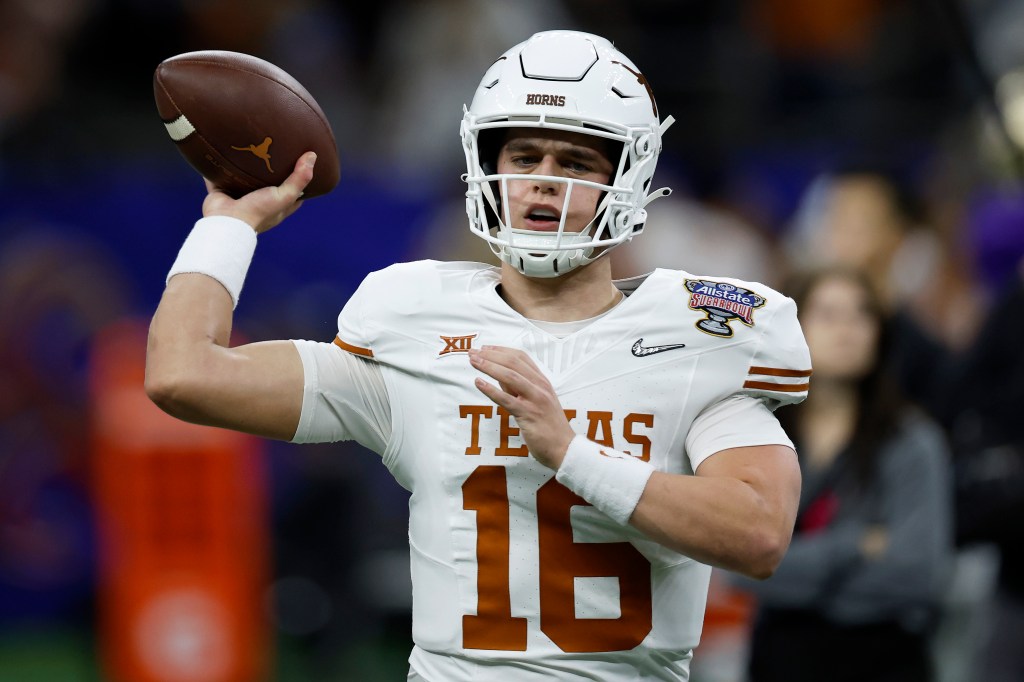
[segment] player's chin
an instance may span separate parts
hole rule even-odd
[[[552,233],[557,232],[559,224],[558,221],[542,221],[525,219],[522,223],[521,229],[537,232]]]
[[[527,218],[522,218],[513,222],[512,229],[543,233],[556,233],[559,229],[559,220],[553,220],[548,221],[540,220],[535,220]],[[564,233],[571,234],[579,233],[582,228],[572,223],[577,222],[567,220],[564,229]]]

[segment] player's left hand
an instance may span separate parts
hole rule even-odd
[[[475,381],[476,387],[495,403],[515,417],[522,438],[532,455],[543,464],[553,469],[558,468],[575,434],[566,418],[558,397],[552,385],[528,355],[521,350],[500,346],[485,346],[479,350],[473,349],[469,351],[471,365],[497,381],[497,387],[480,376]]]

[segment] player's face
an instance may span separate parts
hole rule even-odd
[[[588,135],[562,131],[527,129],[513,129],[508,134],[498,156],[498,173],[524,175],[523,180],[509,180],[506,200],[512,228],[539,231],[556,231],[565,211],[565,231],[580,232],[593,220],[601,194],[601,189],[574,184],[567,207],[565,202],[567,183],[539,179],[535,176],[551,176],[605,183],[610,179],[613,167],[606,154],[602,140]]]
[[[825,277],[817,282],[802,306],[800,319],[811,354],[815,378],[849,381],[857,381],[868,373],[875,364],[880,323],[872,309],[868,294],[858,282],[842,277]]]

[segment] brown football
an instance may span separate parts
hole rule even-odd
[[[298,81],[280,68],[260,58],[236,52],[209,50],[184,53],[167,59],[157,66],[154,75],[154,93],[158,112],[171,138],[187,161],[216,186],[235,198],[265,186],[278,185],[287,178],[300,155],[309,149],[318,153],[314,176],[305,190],[304,199],[329,193],[339,182],[340,166],[336,142],[329,121],[313,97]]]

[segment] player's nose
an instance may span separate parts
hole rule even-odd
[[[541,159],[537,167],[537,174],[544,175],[558,175],[561,169],[560,165],[553,154],[545,154]]]
[[[534,174],[536,176],[552,176],[557,177],[561,175],[561,167],[553,155],[545,155],[538,165]],[[560,187],[562,183],[537,177],[535,180],[535,185],[538,190],[547,193],[558,193]]]

